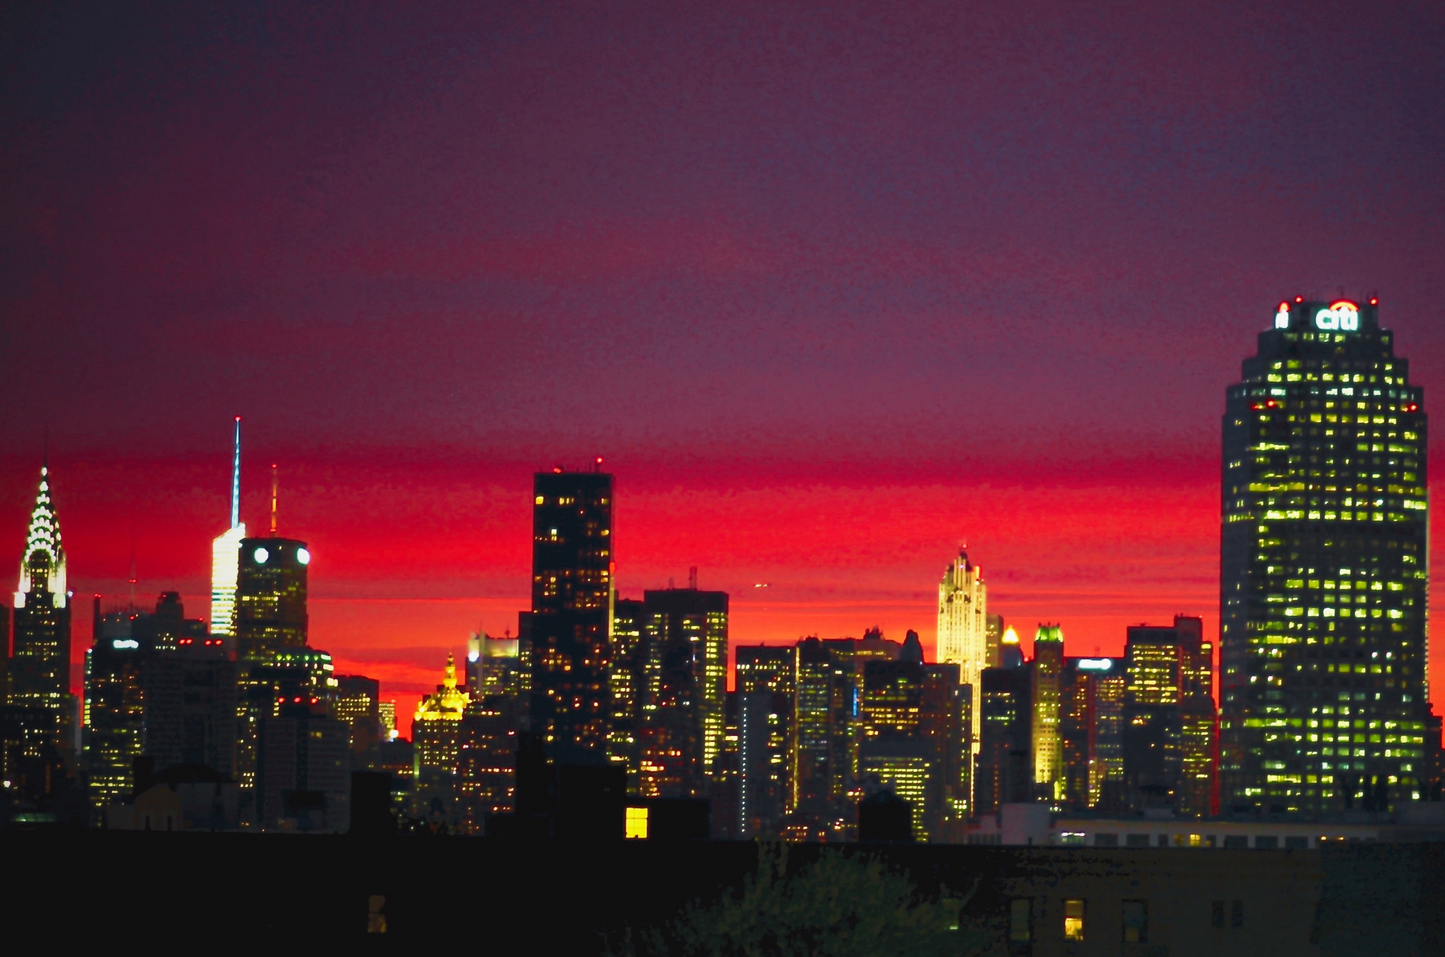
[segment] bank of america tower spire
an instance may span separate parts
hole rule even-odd
[[[1376,302],[1296,300],[1279,303],[1269,329],[1258,336],[1258,354],[1243,361],[1243,381],[1228,388],[1223,426],[1223,487],[1221,571],[1221,806],[1315,814],[1420,796],[1427,710],[1427,530],[1426,419],[1421,388],[1409,384],[1407,361],[1394,355],[1392,334],[1379,326]]]
[[[235,418],[231,491],[230,527],[213,541],[213,554],[210,633],[220,636],[234,636],[234,615],[239,553],[242,540],[246,538],[246,525],[240,521],[240,428],[241,418],[238,414]]]

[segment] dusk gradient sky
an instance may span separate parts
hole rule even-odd
[[[529,602],[530,473],[603,455],[616,478],[618,586],[629,597],[700,567],[701,586],[731,592],[733,644],[916,629],[932,647],[937,581],[961,540],[986,573],[991,607],[1028,635],[1041,620],[1062,622],[1068,654],[1120,652],[1126,624],[1200,613],[1217,636],[1220,419],[1225,391],[1282,298],[1375,295],[1433,415],[1445,415],[1445,14],[1437,3],[1008,3],[5,4],[0,25],[0,393],[10,418],[0,437],[0,560],[18,560],[47,428],[56,499],[77,601],[75,659],[89,643],[89,594],[124,600],[133,540],[141,598],[179,588],[193,616],[207,613],[210,540],[227,526],[231,416],[244,415],[243,519],[264,529],[271,462],[281,466],[280,531],[311,543],[312,644],[335,654],[340,670],[377,676],[406,715],[475,628],[500,633]],[[1432,488],[1444,476],[1440,442],[1431,442]]]

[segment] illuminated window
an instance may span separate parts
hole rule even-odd
[[[625,838],[632,839],[648,839],[648,807],[626,807],[625,812]]]
[[[1085,900],[1081,899],[1067,899],[1064,903],[1064,936],[1067,941],[1084,941],[1084,933]]]

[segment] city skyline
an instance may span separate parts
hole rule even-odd
[[[524,9],[381,11],[346,22],[278,7],[178,10],[160,31],[137,11],[19,10],[6,37],[6,249],[0,295],[0,397],[23,416],[0,440],[0,546],[19,547],[46,430],[77,594],[125,597],[134,552],[142,604],[176,588],[193,616],[209,606],[209,541],[226,526],[232,415],[247,417],[241,512],[253,533],[265,524],[270,463],[280,465],[280,533],[307,541],[314,553],[311,638],[349,670],[383,678],[406,716],[471,630],[501,633],[528,602],[528,487],[534,470],[604,458],[617,479],[617,585],[630,598],[699,566],[702,587],[728,591],[734,644],[915,629],[932,648],[936,583],[961,540],[989,574],[989,604],[1031,637],[1036,621],[1061,621],[1070,653],[1121,654],[1126,626],[1197,613],[1217,639],[1219,393],[1281,298],[1381,297],[1380,311],[1428,396],[1444,386],[1445,328],[1438,311],[1445,191],[1438,179],[1442,25],[1429,11],[1278,6],[1244,15],[1226,3],[1121,24],[1113,12],[1036,3],[996,10],[646,10],[615,20],[587,10],[564,22]],[[88,621],[75,622],[72,665],[88,640]]]

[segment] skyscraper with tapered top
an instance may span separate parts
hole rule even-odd
[[[1351,806],[1358,797],[1386,805],[1420,796],[1427,708],[1428,501],[1426,420],[1422,389],[1409,382],[1407,361],[1394,355],[1392,334],[1379,325],[1376,300],[1307,302],[1298,297],[1278,304],[1270,328],[1259,334],[1257,354],[1244,360],[1242,380],[1228,387],[1223,425],[1221,589],[1221,806],[1319,813]]]
[[[981,687],[981,671],[989,666],[988,617],[986,603],[986,589],[980,567],[971,562],[964,548],[960,547],[956,560],[949,565],[940,583],[937,624],[937,658],[940,663],[959,665],[961,682],[977,692]],[[976,755],[980,746],[982,713],[975,700],[970,708],[973,751]]]
[[[35,504],[32,511],[21,561],[18,587],[14,595],[14,625],[10,704],[40,708],[60,715],[59,726],[66,733],[73,724],[69,678],[71,626],[65,552],[52,495],[48,463],[42,467]]]
[[[246,525],[240,521],[239,509],[240,505],[239,487],[240,477],[240,428],[241,418],[238,414],[235,419],[230,521],[230,527],[213,541],[212,554],[213,558],[210,621],[211,634],[230,637],[235,634],[235,603],[241,542],[246,536]]]

